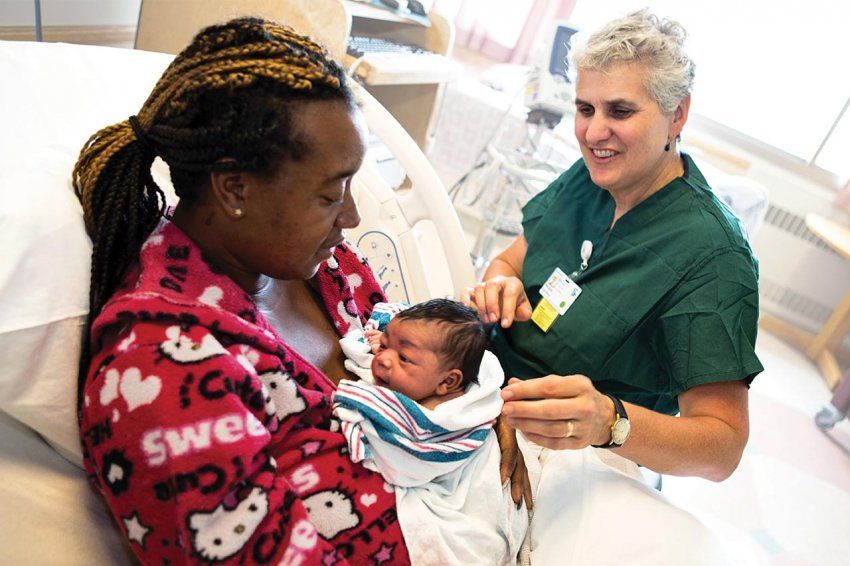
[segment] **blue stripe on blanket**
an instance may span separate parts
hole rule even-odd
[[[412,419],[419,427],[428,431],[434,434],[442,434],[456,432],[445,428],[433,422],[423,413],[421,405],[406,396],[406,395],[383,388],[386,392],[397,400],[403,407],[406,413],[400,412],[394,407],[387,407],[401,420]],[[355,382],[348,384],[349,388],[358,390],[363,394],[369,396],[375,395],[375,386]],[[337,391],[336,398],[344,397],[347,395],[342,391]]]
[[[471,441],[476,446],[468,449],[454,448],[455,452],[439,451],[425,447],[419,450],[409,447],[408,442],[439,445],[445,450],[446,446],[443,442],[436,442],[434,437],[416,439],[398,432],[400,428],[390,421],[385,415],[369,404],[350,397],[338,390],[334,397],[335,404],[358,412],[372,423],[381,439],[420,459],[431,462],[456,462],[467,458],[472,455],[477,447],[485,441],[491,429],[489,425],[478,427],[462,437],[457,441]],[[416,403],[400,393],[391,393],[395,398],[411,411],[411,416],[418,415],[415,419],[422,429],[436,432],[441,436],[447,433],[457,433],[461,431],[450,431],[435,424],[426,417]]]
[[[447,433],[451,431],[433,422],[423,413],[420,405],[405,395],[400,393],[393,392],[394,396],[403,406],[407,413],[408,417],[412,418],[417,425],[422,428],[428,430],[433,433]]]

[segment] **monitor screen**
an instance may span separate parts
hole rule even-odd
[[[566,24],[559,24],[556,28],[550,57],[549,70],[552,75],[559,75],[569,82],[567,74],[568,64],[567,57],[569,50],[569,46],[570,38],[579,30]]]

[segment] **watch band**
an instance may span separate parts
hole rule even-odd
[[[611,399],[614,405],[615,413],[615,418],[614,423],[611,428],[612,436],[611,440],[607,444],[597,445],[591,445],[595,448],[616,448],[622,445],[613,441],[613,428],[621,419],[628,421],[628,416],[622,402],[617,398],[609,394],[603,394]]]

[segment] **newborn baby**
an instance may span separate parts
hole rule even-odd
[[[334,413],[347,440],[351,459],[381,473],[396,495],[399,520],[413,564],[514,564],[529,522],[525,507],[517,509],[499,475],[500,452],[493,426],[503,404],[499,394],[504,375],[496,358],[486,350],[486,334],[477,312],[461,303],[444,299],[436,299],[406,308],[397,304],[378,303],[365,329],[359,329],[340,341],[348,358],[345,366],[361,377],[361,381],[342,380],[334,397]]]
[[[476,311],[458,302],[445,299],[434,299],[411,307],[398,313],[386,326],[383,332],[376,329],[364,331],[374,357],[370,367],[376,384],[403,394],[427,408],[432,409],[441,403],[462,395],[469,385],[478,382],[478,372],[487,342],[482,323]]]

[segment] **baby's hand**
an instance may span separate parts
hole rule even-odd
[[[365,331],[365,337],[367,342],[370,346],[372,354],[377,354],[380,349],[380,338],[383,333],[378,330],[371,329]]]

